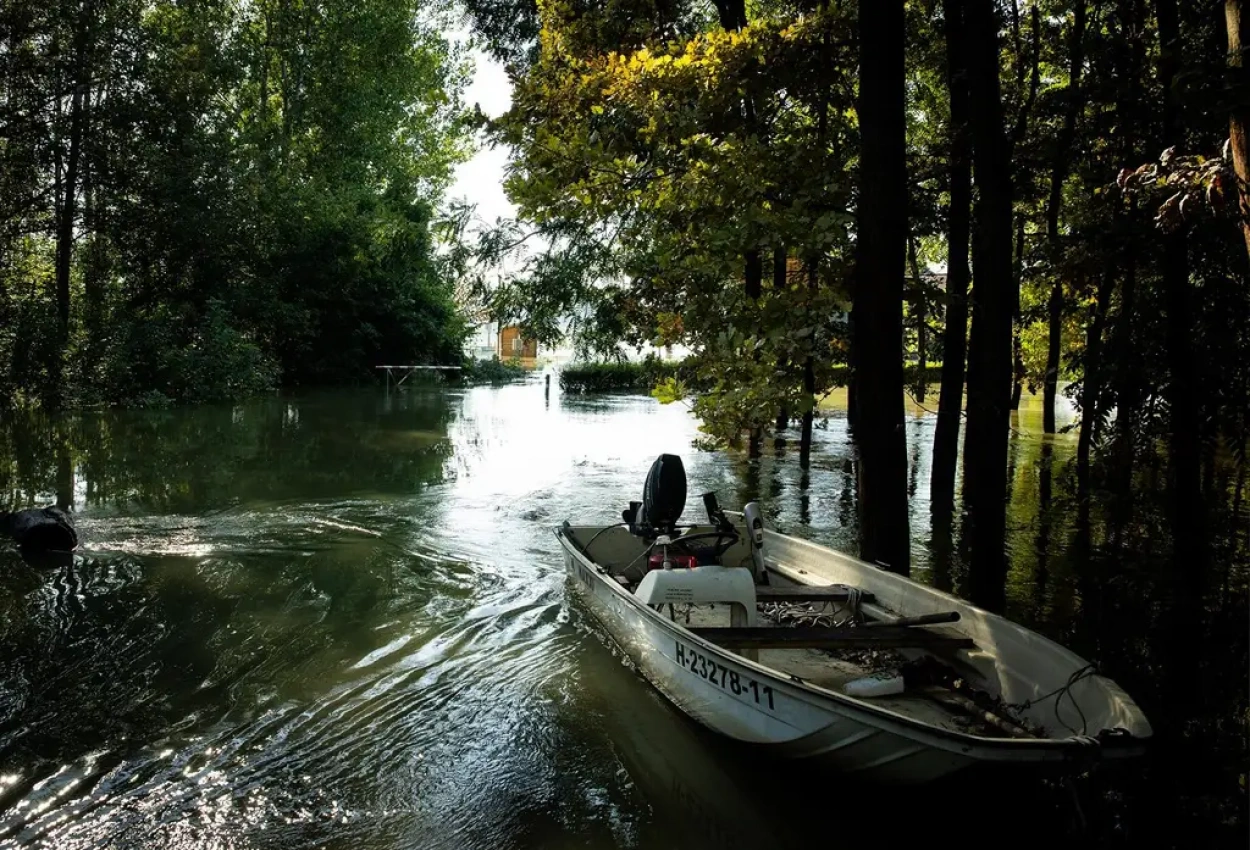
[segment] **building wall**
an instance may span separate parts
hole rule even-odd
[[[502,360],[508,360],[518,358],[522,360],[534,360],[537,356],[537,342],[533,340],[526,340],[521,336],[520,329],[515,326],[509,326],[499,329],[497,355]]]

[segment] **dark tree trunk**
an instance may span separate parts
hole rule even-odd
[[[61,205],[57,216],[55,270],[57,302],[58,364],[54,399],[58,405],[64,401],[67,357],[70,338],[70,280],[73,254],[74,228],[77,210],[77,188],[82,145],[85,83],[76,80],[71,100],[69,145],[62,191]]]
[[[752,300],[756,300],[762,295],[762,287],[763,269],[761,256],[759,250],[748,250],[745,254],[745,295]]]
[[[1116,360],[1114,390],[1116,405],[1114,449],[1112,520],[1112,546],[1118,548],[1133,506],[1133,489],[1131,485],[1135,454],[1134,430],[1139,398],[1138,361],[1133,339],[1136,307],[1137,251],[1130,245],[1123,255],[1124,272],[1113,336]],[[1130,83],[1116,109],[1123,115],[1116,121],[1121,130],[1120,144],[1123,162],[1137,162],[1140,157],[1139,147],[1142,142],[1138,128],[1141,98],[1142,76],[1145,66],[1145,42],[1137,34],[1140,23],[1145,17],[1144,0],[1120,0],[1116,35],[1130,47],[1127,73]],[[1132,201],[1127,215],[1133,216]]]
[[[59,435],[57,450],[57,480],[56,499],[55,503],[58,508],[69,511],[74,507],[74,473],[68,438],[63,435]]]
[[[753,300],[758,300],[762,293],[762,285],[763,269],[761,256],[759,250],[749,250],[745,252],[744,273],[744,287],[746,296]],[[750,427],[748,438],[748,453],[750,458],[757,458],[761,455],[762,437],[762,426],[755,424]]]
[[[787,250],[783,247],[774,248],[773,261],[773,279],[772,284],[774,291],[779,292],[785,289],[787,282]],[[787,429],[789,425],[789,411],[784,401],[779,409],[774,429],[779,432]],[[784,360],[778,364],[779,371],[788,372],[790,367],[789,360]]]
[[[1136,291],[1136,262],[1131,253],[1125,262],[1124,278],[1121,288],[1119,313],[1117,317],[1114,337],[1117,363],[1115,373],[1116,418],[1115,425],[1115,451],[1116,501],[1126,507],[1131,504],[1131,480],[1135,451],[1133,429],[1137,405],[1137,360],[1133,343],[1133,331]]]
[[[1087,6],[1084,0],[1075,0],[1074,20],[1069,45],[1069,84],[1066,91],[1063,123],[1056,142],[1051,164],[1049,198],[1047,208],[1047,236],[1053,263],[1061,256],[1059,222],[1062,205],[1062,189],[1068,173],[1071,150],[1075,137],[1077,120],[1084,105],[1082,83]],[[1064,308],[1064,294],[1061,280],[1056,273],[1049,301],[1049,326],[1047,364],[1044,382],[1044,433],[1055,433],[1055,408],[1062,339],[1062,319]]]
[[[1198,585],[1205,562],[1205,515],[1202,498],[1199,443],[1197,376],[1193,355],[1188,253],[1186,233],[1182,229],[1165,237],[1163,264],[1169,376],[1166,398],[1170,409],[1171,430],[1169,444],[1171,479],[1173,535],[1178,567],[1185,561],[1187,577],[1180,581],[1190,593]],[[1160,42],[1159,73],[1165,91],[1163,147],[1183,144],[1184,128],[1176,85],[1180,75],[1181,46],[1177,0],[1155,0]]]
[[[1022,283],[1025,247],[1025,219],[1023,214],[1017,214],[1015,220],[1015,246],[1013,272],[1017,296],[1013,311],[1013,381],[1011,397],[1011,411],[1018,411],[1021,400],[1025,374],[1022,345],[1020,336],[1021,330],[1021,311],[1019,297],[1020,288]]]
[[[971,99],[977,106],[970,117],[977,190],[973,259],[976,283],[968,364],[968,408],[964,455],[966,499],[971,536],[970,582],[974,601],[1000,611],[1004,602],[1006,569],[1005,546],[1007,445],[1011,383],[1013,314],[1016,296],[1012,264],[1012,178],[999,81],[998,23],[993,0],[967,0],[965,22]]]
[[[1032,111],[1036,103],[1041,81],[1040,64],[1042,32],[1040,4],[1035,1],[1031,7],[1031,42],[1032,54],[1030,62],[1029,87],[1008,139],[1011,151],[1022,141],[1027,133]],[[1017,51],[1018,73],[1018,82],[1023,83],[1023,66],[1019,64],[1019,54]],[[1016,44],[1016,50],[1020,51],[1020,45]]]
[[[1201,603],[1207,568],[1207,541],[1201,479],[1197,379],[1191,339],[1192,332],[1187,235],[1183,227],[1164,237],[1161,269],[1164,294],[1166,358],[1169,376],[1164,393],[1170,420],[1168,459],[1172,560],[1166,583],[1161,589],[1163,603],[1160,662],[1164,677],[1159,689],[1167,695],[1160,708],[1164,740],[1178,741],[1179,718],[1189,715],[1193,694],[1185,683],[1186,669],[1194,651],[1194,623],[1201,623]],[[1164,96],[1162,149],[1185,144],[1179,89],[1182,44],[1177,0],[1154,0],[1159,39],[1158,73]]]
[[[800,451],[800,468],[805,469],[809,468],[813,434],[814,416],[814,409],[810,409],[804,412],[801,422]],[[809,355],[805,360],[804,369],[804,392],[810,396],[814,396],[815,386],[815,374],[813,358]]]
[[[747,25],[745,9],[745,0],[714,0],[714,4],[718,12],[718,18],[722,28],[728,31],[741,29]]]
[[[1230,143],[1234,169],[1239,185],[1239,203],[1242,232],[1250,258],[1250,104],[1243,98],[1234,103],[1230,115]],[[1244,13],[1244,0],[1225,0],[1225,18],[1228,48],[1228,65],[1240,73],[1244,81],[1250,64],[1243,51],[1250,50],[1250,21]]]
[[[1100,281],[1092,318],[1087,333],[1084,373],[1080,396],[1081,420],[1078,435],[1077,458],[1078,510],[1088,514],[1089,506],[1090,455],[1097,425],[1101,414],[1099,403],[1103,381],[1101,356],[1102,342],[1109,302],[1114,283],[1114,272],[1109,268],[1104,271]]]
[[[906,575],[909,571],[909,538],[906,491],[906,451],[903,421],[902,305],[907,233],[906,197],[904,52],[905,22],[903,3],[862,0],[859,7],[860,85],[858,108],[861,132],[860,194],[858,225],[855,343],[858,376],[859,520],[861,558]]]
[[[849,368],[847,374],[847,414],[848,428],[853,431],[857,426],[859,411],[859,402],[857,368],[855,364],[855,315],[852,309],[850,316],[850,328],[852,343],[848,364]]]
[[[1062,318],[1064,301],[1061,282],[1057,281],[1053,284],[1048,304],[1048,344],[1046,368],[1043,390],[1043,429],[1045,434],[1054,434],[1056,430],[1055,413],[1058,375],[1060,364],[1062,333]]]
[[[951,106],[951,129],[949,178],[950,205],[948,225],[948,260],[943,358],[938,418],[935,431],[930,489],[931,508],[936,514],[949,516],[953,513],[954,489],[960,422],[963,405],[967,323],[968,256],[971,208],[971,174],[970,143],[967,124],[970,110],[963,27],[963,0],[944,0],[944,26],[948,65],[947,72]]]
[[[908,239],[908,260],[913,280],[913,309],[917,330],[917,373],[914,386],[917,403],[923,404],[926,395],[927,383],[927,300],[925,296],[924,284],[919,268],[916,250],[916,238]]]
[[[800,467],[805,470],[809,468],[813,434],[815,399],[815,370],[813,354],[809,354],[804,358],[803,388],[809,404],[802,417],[800,441]],[[807,259],[808,288],[814,292],[818,285],[818,256],[814,255]]]

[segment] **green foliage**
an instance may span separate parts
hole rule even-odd
[[[559,375],[560,388],[565,392],[581,394],[618,391],[641,392],[650,392],[655,388],[672,385],[682,370],[682,364],[663,361],[653,355],[638,361],[575,363],[562,368]]]
[[[518,362],[502,360],[497,357],[485,360],[467,361],[461,373],[463,379],[471,383],[501,384],[524,379],[531,373]]]
[[[468,123],[458,97],[468,74],[462,55],[440,34],[440,22],[414,0],[307,0],[185,4],[112,0],[87,4],[17,0],[0,13],[7,41],[5,119],[0,121],[0,312],[0,390],[3,395],[87,403],[132,403],[146,399],[192,401],[228,398],[271,386],[367,380],[378,363],[458,362],[465,326],[435,259],[431,219],[454,166],[468,154]],[[75,234],[67,291],[58,295],[53,258],[67,244],[60,226],[68,219]],[[75,150],[82,164],[67,193],[64,164]],[[64,340],[56,317],[58,303],[69,312]],[[82,115],[74,120],[75,88],[84,95]]]
[[[679,6],[586,14],[556,3],[541,5],[541,49],[516,82],[512,110],[491,128],[518,153],[507,187],[527,226],[505,223],[481,233],[477,259],[487,267],[499,261],[501,247],[512,249],[536,233],[549,247],[521,264],[521,273],[483,286],[495,316],[517,322],[541,340],[570,334],[585,355],[611,355],[620,343],[684,344],[696,352],[689,365],[707,427],[729,441],[738,429],[764,426],[784,404],[798,410],[815,402],[802,386],[801,364],[810,355],[822,365],[840,358],[846,333],[833,318],[846,306],[850,215],[848,164],[853,153],[848,18],[832,11],[808,15],[760,10],[760,18],[741,31],[722,31],[696,11]],[[770,264],[776,250],[791,262],[784,279],[756,297],[744,290],[744,258],[758,254]],[[824,179],[807,179],[816,168]]]
[[[494,49],[509,56],[517,80],[512,110],[490,128],[515,151],[507,188],[520,210],[520,222],[499,222],[479,233],[482,270],[509,259],[522,273],[505,279],[476,278],[487,304],[535,332],[556,338],[572,331],[578,345],[610,353],[620,342],[682,343],[694,351],[681,379],[660,383],[658,397],[690,399],[709,434],[727,444],[771,423],[780,411],[792,416],[847,377],[848,333],[832,317],[849,307],[853,270],[857,127],[853,7],[753,4],[743,26],[712,20],[707,6],[630,2],[594,7],[545,1],[531,7],[476,3],[469,10]],[[1013,171],[1013,259],[1021,296],[1017,332],[1023,382],[1040,389],[1051,357],[1050,304],[1058,292],[1058,372],[1089,416],[1094,453],[1114,467],[1153,457],[1170,426],[1168,387],[1195,381],[1204,446],[1244,445],[1247,428],[1250,294],[1245,253],[1231,219],[1235,206],[1225,143],[1238,83],[1227,69],[1219,3],[1181,18],[1179,42],[1163,46],[1153,5],[1125,0],[1040,0],[1003,5],[1000,78]],[[907,4],[908,195],[905,199],[916,260],[909,263],[903,358],[938,360],[944,297],[915,268],[946,260],[951,125],[941,4]],[[1191,313],[1188,327],[1172,337],[1159,228],[1186,232]],[[1171,374],[1169,337],[1191,342],[1196,374]],[[745,260],[754,251],[761,254],[764,284],[757,298],[744,291]],[[775,291],[769,285],[771,252],[780,247],[796,267]],[[1165,139],[1165,107],[1179,112],[1182,137]],[[815,392],[803,389],[800,364],[810,355],[815,363]],[[501,13],[527,22],[516,38],[497,25]],[[1174,85],[1160,72],[1172,58],[1179,64]],[[551,246],[515,260],[532,244]],[[924,383],[939,383],[933,366]]]

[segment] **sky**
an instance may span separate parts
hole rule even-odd
[[[499,217],[512,217],[516,209],[505,196],[502,186],[507,158],[506,149],[482,146],[474,156],[455,170],[453,185],[449,192],[450,197],[461,197],[477,205],[477,214],[491,224]],[[469,104],[477,103],[485,114],[496,118],[509,108],[511,100],[511,85],[503,67],[481,51],[474,50],[472,55],[476,67],[473,80],[465,93],[465,101]]]

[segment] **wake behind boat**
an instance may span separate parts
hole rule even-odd
[[[556,530],[577,595],[654,686],[687,715],[729,738],[766,746],[785,757],[821,759],[836,769],[881,782],[926,782],[975,763],[1081,765],[1097,759],[1139,755],[1152,730],[1132,698],[1083,659],[1049,639],[952,596],[823,547],[764,529],[758,506],[750,502],[740,515],[721,510],[713,494],[704,495],[708,524],[679,524],[686,500],[686,480],[680,457],[662,454],[648,473],[642,502],[632,502],[619,525],[562,527]]]

